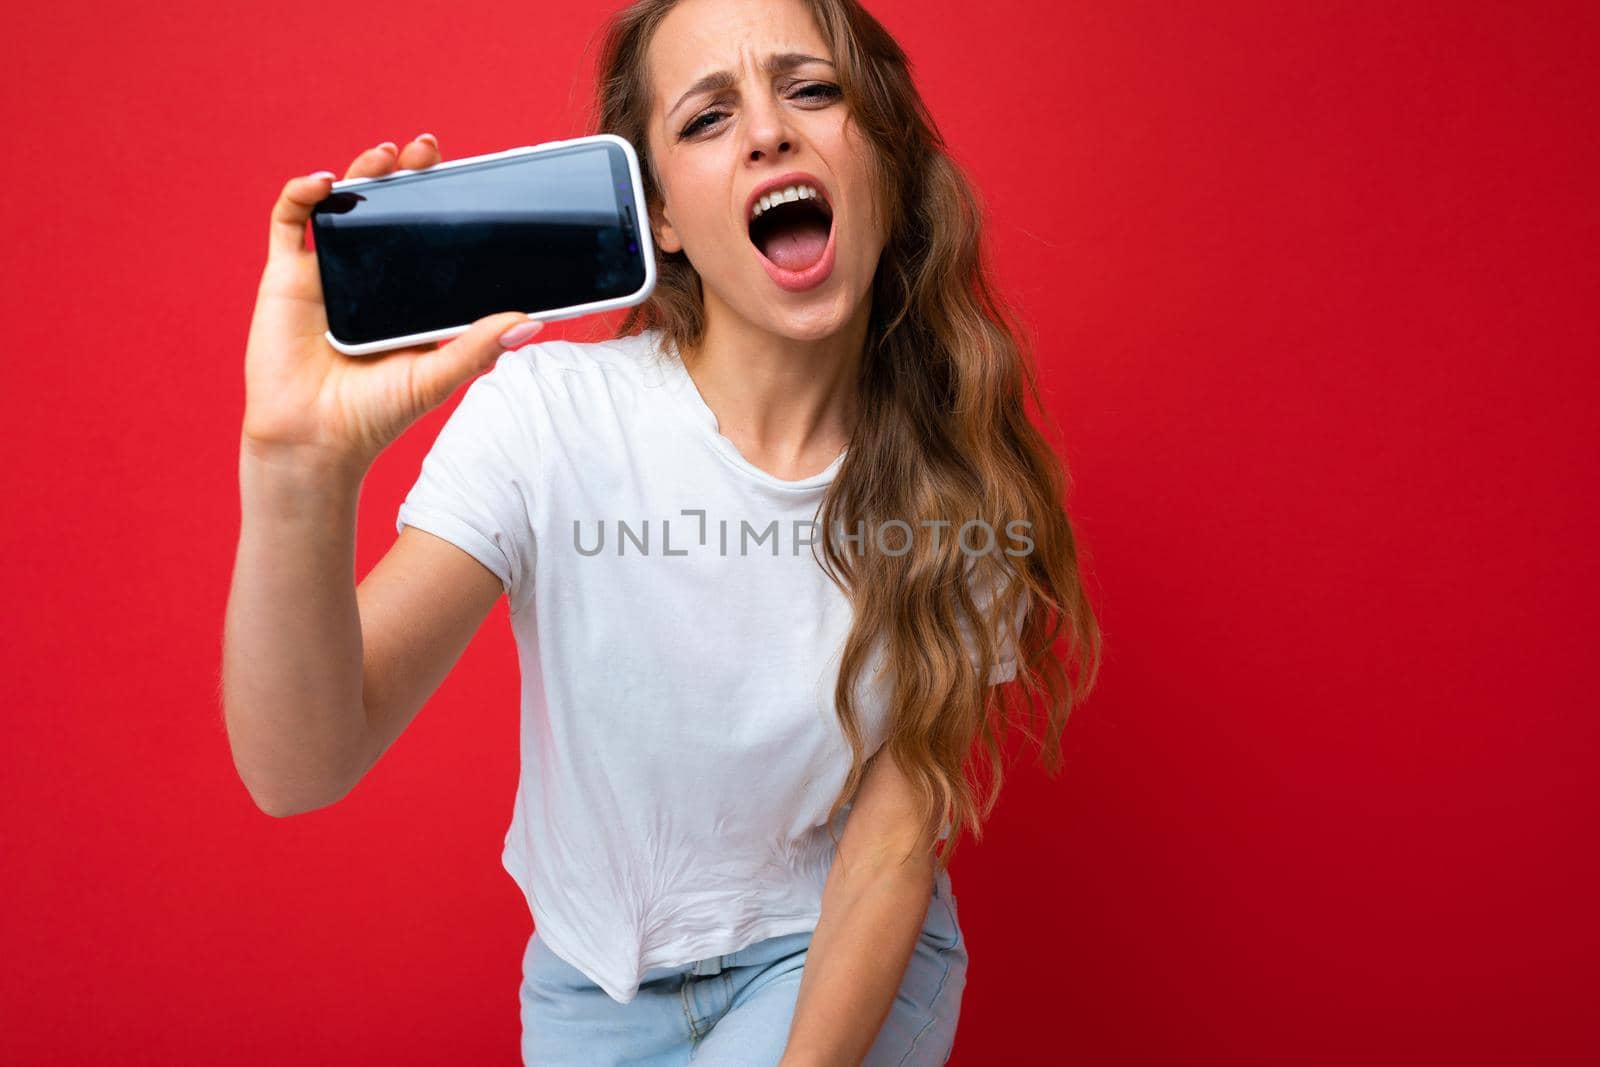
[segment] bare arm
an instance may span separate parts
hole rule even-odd
[[[353,578],[358,479],[339,469],[317,469],[260,455],[246,444],[241,450],[241,532],[227,610],[223,655],[224,714],[236,769],[258,807],[277,817],[332,805],[348,793],[406,728],[456,663],[503,589],[498,577],[450,542],[406,526],[389,551],[357,587]]]
[[[315,253],[305,244],[305,227],[315,204],[327,195],[331,173],[290,179],[272,210],[268,250],[245,353],[246,407],[240,442],[241,529],[225,620],[222,673],[223,716],[237,772],[260,809],[281,816],[323,807],[343,797],[387,749],[449,672],[503,588],[493,573],[457,546],[408,527],[358,590],[353,573],[359,485],[376,457],[413,422],[540,327],[516,311],[487,316],[444,345],[411,346],[373,357],[347,357],[326,343],[328,325]],[[399,166],[418,170],[439,162],[437,142],[422,137],[399,149],[390,142],[358,154],[345,177],[380,177]]]
[[[824,888],[822,913],[809,948],[781,1067],[862,1064],[892,1007],[915,948],[935,888],[934,840],[920,827],[915,792],[885,747],[871,759]]]
[[[356,507],[362,473],[263,453],[245,440],[240,455],[241,527],[226,612],[223,648],[223,712],[236,769],[259,808],[281,817],[331,802],[356,759],[366,727],[362,711],[363,643],[354,579]]]

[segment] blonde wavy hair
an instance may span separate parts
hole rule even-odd
[[[887,210],[887,241],[873,281],[871,315],[859,382],[858,418],[846,456],[818,511],[821,530],[878,530],[884,522],[986,522],[991,532],[1023,520],[1033,547],[1024,555],[963,553],[957,538],[911,538],[910,552],[845,553],[825,534],[819,563],[852,602],[853,616],[835,691],[838,719],[853,752],[851,770],[829,814],[829,828],[865,778],[865,744],[855,705],[856,682],[880,641],[890,680],[885,744],[920,796],[924,833],[933,838],[947,819],[952,830],[937,862],[947,867],[963,829],[981,841],[983,822],[996,804],[1003,776],[1002,745],[1013,727],[1040,746],[1043,765],[1053,778],[1061,766],[1061,739],[1070,712],[1093,688],[1101,660],[1101,633],[1081,581],[1077,543],[1063,503],[1070,484],[1064,464],[1026,414],[1026,400],[1043,416],[1029,338],[987,280],[981,204],[952,157],[914,84],[906,54],[885,28],[855,0],[805,0],[832,51],[845,102],[874,152],[876,194]],[[654,31],[677,0],[639,0],[616,13],[605,28],[598,63],[593,129],[622,136],[639,149],[645,196],[653,210],[662,203],[647,149],[651,96],[645,56]],[[627,313],[615,336],[657,328],[684,351],[703,337],[704,309],[700,278],[684,254],[657,252],[658,283],[650,299]],[[1009,652],[1017,658],[1017,677],[1009,684],[987,686],[989,669]],[[985,793],[967,773],[981,768],[980,740],[990,773]],[[1042,737],[1030,728],[1030,710],[1042,724]]]

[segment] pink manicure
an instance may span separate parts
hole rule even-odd
[[[507,349],[512,348],[526,340],[542,329],[543,323],[537,320],[533,320],[513,326],[500,335],[498,340],[501,347]]]

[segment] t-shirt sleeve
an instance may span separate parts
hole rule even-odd
[[[1017,653],[1020,631],[1031,601],[1025,590],[1009,619],[996,620],[992,640],[996,658],[992,665],[986,684],[991,686],[1013,681],[1017,672]],[[974,582],[973,598],[980,617],[988,617],[993,597],[993,587],[980,585]],[[974,667],[981,668],[980,653],[973,628],[964,617],[961,622],[963,636]]]
[[[523,362],[531,357],[526,349],[502,353],[493,368],[470,384],[424,458],[418,476],[397,512],[396,533],[408,525],[446,539],[481,563],[499,578],[515,613],[531,588],[536,547],[531,516],[538,488],[541,455],[536,433],[532,370]]]

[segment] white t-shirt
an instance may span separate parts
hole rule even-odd
[[[839,656],[852,618],[849,602],[811,557],[817,511],[845,453],[813,477],[784,481],[750,464],[727,437],[663,334],[650,332],[588,344],[551,340],[508,352],[470,386],[446,422],[398,513],[396,529],[410,525],[455,543],[497,575],[506,588],[521,670],[521,775],[501,862],[523,892],[543,941],[621,1004],[633,1000],[643,972],[732,952],[765,938],[815,929],[834,848],[823,820],[849,769],[850,755],[833,707]],[[882,744],[886,725],[880,684],[864,677],[857,703],[870,754]],[[1015,662],[1007,658],[990,677],[991,684],[1014,677]]]

